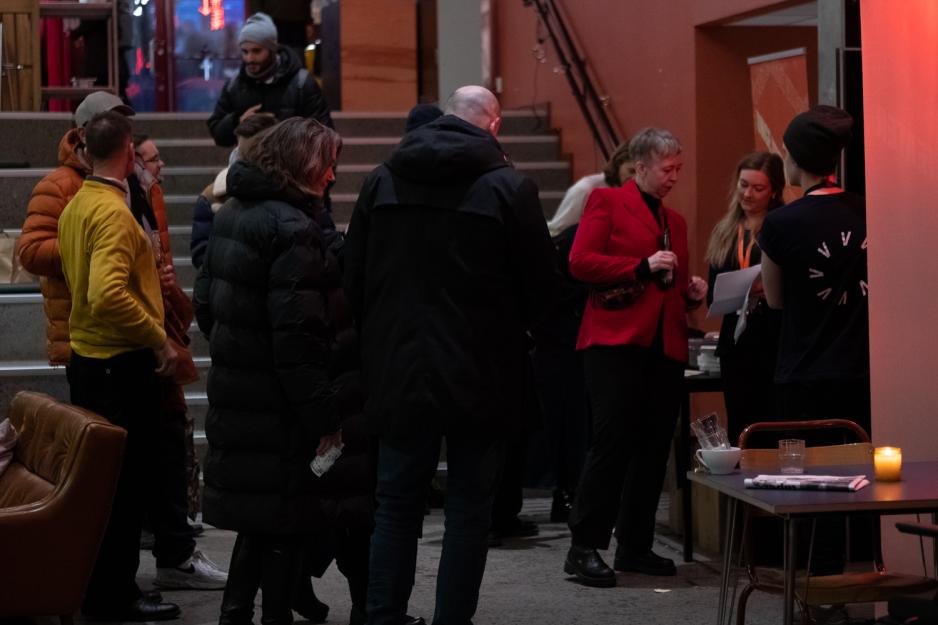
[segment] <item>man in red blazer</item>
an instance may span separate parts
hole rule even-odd
[[[652,552],[656,511],[679,407],[681,377],[688,357],[686,312],[702,303],[708,290],[706,280],[688,276],[687,228],[683,216],[661,203],[676,183],[682,164],[681,145],[669,131],[647,127],[630,140],[629,151],[635,161],[635,176],[621,188],[595,190],[589,198],[570,254],[570,274],[593,286],[594,296],[587,302],[576,347],[583,351],[585,376],[594,420],[594,436],[569,520],[573,541],[565,563],[565,571],[589,586],[614,587],[616,573],[605,564],[596,550],[609,548],[612,528],[616,528],[617,546],[614,567],[619,570],[655,575],[675,575],[675,563]],[[614,304],[599,295],[606,289],[627,284],[632,295]]]

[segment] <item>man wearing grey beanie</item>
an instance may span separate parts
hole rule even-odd
[[[238,38],[242,61],[239,73],[225,84],[214,111],[208,121],[208,126],[217,146],[230,147],[236,144],[235,129],[242,120],[256,113],[265,112],[273,114],[280,120],[295,116],[312,118],[329,127],[334,126],[323,92],[292,49],[279,45],[277,29],[272,19],[266,13],[258,12],[246,19]]]

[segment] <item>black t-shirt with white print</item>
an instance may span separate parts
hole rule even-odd
[[[869,376],[869,334],[866,212],[864,197],[847,192],[807,195],[767,214],[758,239],[762,252],[782,268],[783,314],[776,377],[778,383],[852,379]]]

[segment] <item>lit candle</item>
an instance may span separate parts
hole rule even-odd
[[[876,480],[881,481],[899,481],[901,478],[901,467],[902,459],[901,448],[893,447],[876,447],[874,454],[874,463]]]

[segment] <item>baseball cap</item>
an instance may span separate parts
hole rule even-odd
[[[83,127],[96,115],[108,111],[114,111],[128,117],[135,115],[135,111],[129,106],[124,103],[120,98],[112,93],[105,91],[97,91],[87,96],[80,104],[74,113],[74,119],[77,127]]]

